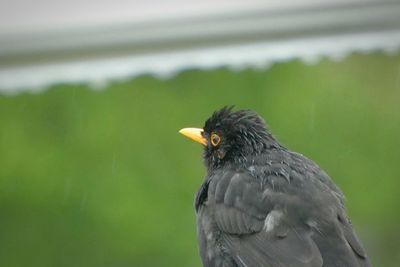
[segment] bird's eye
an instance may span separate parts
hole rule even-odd
[[[210,141],[211,139],[211,143],[213,146],[217,146],[220,142],[221,140],[220,136],[214,133],[211,135]]]

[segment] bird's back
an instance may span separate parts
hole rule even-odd
[[[368,267],[370,263],[347,218],[342,193],[326,174],[314,163],[303,156],[278,147],[259,155],[249,157],[239,165],[224,166],[209,173],[197,195],[196,204],[200,253],[205,267],[233,266],[298,267]]]

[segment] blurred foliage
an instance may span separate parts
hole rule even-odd
[[[224,68],[210,71],[189,70],[165,81],[146,75],[126,82],[112,84],[106,90],[95,91],[84,85],[65,84],[55,86],[43,93],[35,95],[26,93],[13,97],[0,96],[0,252],[1,266],[97,266],[200,266],[195,237],[195,215],[192,207],[194,195],[204,176],[200,146],[180,136],[177,132],[182,127],[203,125],[204,120],[215,110],[225,105],[235,104],[239,108],[252,108],[263,116],[278,139],[288,147],[312,158],[326,170],[346,194],[349,212],[358,233],[376,266],[398,266],[400,259],[399,239],[400,165],[400,55],[352,55],[341,62],[324,60],[315,65],[305,65],[299,61],[277,64],[266,70],[248,69],[233,71]]]

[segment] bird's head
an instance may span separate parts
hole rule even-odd
[[[260,154],[270,148],[280,146],[267,129],[263,119],[253,111],[247,110],[232,111],[232,107],[225,107],[213,113],[211,117],[206,121],[203,128],[183,128],[180,133],[204,146],[204,158],[206,166],[210,170],[217,168],[227,163],[237,163],[242,162],[253,155]]]

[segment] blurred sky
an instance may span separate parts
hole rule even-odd
[[[51,0],[2,0],[0,4],[0,93],[15,94],[22,91],[41,91],[56,83],[87,83],[96,88],[106,86],[110,81],[123,80],[145,74],[151,74],[161,77],[168,77],[187,69],[208,69],[224,66],[236,69],[252,67],[263,68],[279,62],[295,59],[313,63],[322,58],[341,59],[353,52],[369,53],[375,51],[395,53],[400,49],[400,2],[385,0],[352,0],[348,1],[308,0],[295,1],[281,0],[237,0],[201,1],[189,2],[181,0],[163,1],[159,0],[139,1],[118,0],[114,1],[74,0],[69,1]]]
[[[282,0],[271,0],[267,1],[259,0],[220,0],[214,1],[210,0],[196,1],[172,0],[168,1],[158,0],[143,0],[139,1],[119,0],[112,1],[98,0],[72,0],[68,1],[58,0],[38,0],[34,1],[26,0],[2,0],[0,11],[0,32],[10,32],[32,30],[42,30],[51,28],[89,26],[103,25],[109,23],[120,23],[146,21],[164,18],[189,17],[206,15],[211,14],[226,13],[249,10],[256,10],[260,8],[274,10],[303,7],[316,5],[321,6],[329,6],[341,4],[365,3],[380,2],[376,0],[338,0],[334,2],[327,0],[302,0],[298,1]]]

